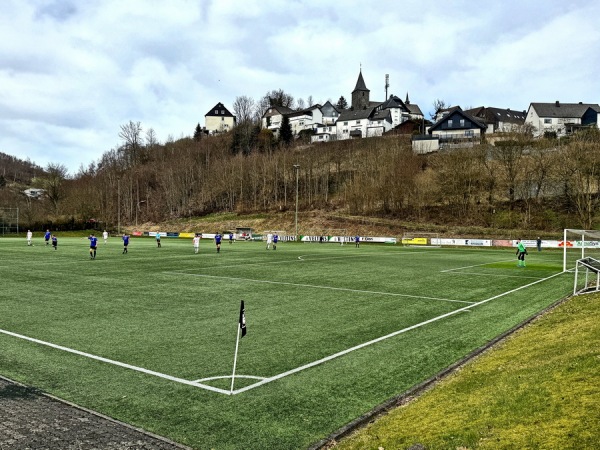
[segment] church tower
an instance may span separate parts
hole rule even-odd
[[[362,75],[362,70],[360,70],[358,78],[355,89],[352,92],[352,100],[351,105],[353,110],[362,110],[368,108],[370,103],[369,96],[371,91],[367,88]]]

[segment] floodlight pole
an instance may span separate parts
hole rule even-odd
[[[299,190],[298,186],[299,178],[299,170],[300,166],[297,164],[293,165],[293,166],[296,172],[296,195],[295,216],[295,231],[296,239],[298,239],[298,202]]]

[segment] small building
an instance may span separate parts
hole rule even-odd
[[[205,118],[205,128],[209,134],[215,134],[229,131],[235,126],[236,120],[235,116],[221,103],[219,103],[206,113]]]

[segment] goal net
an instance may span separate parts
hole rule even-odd
[[[577,265],[577,261],[589,257],[600,260],[600,231],[595,230],[565,229],[563,239],[558,245],[562,247],[563,253],[563,271],[571,271],[575,269]]]
[[[402,237],[401,243],[405,246],[435,247],[440,247],[439,233],[433,232],[405,232]]]
[[[0,208],[0,234],[19,233],[19,208]]]
[[[598,292],[600,289],[600,261],[594,258],[587,256],[589,257],[577,260],[575,271],[573,296],[587,293]]]

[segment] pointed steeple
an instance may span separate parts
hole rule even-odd
[[[369,100],[370,94],[370,90],[367,88],[362,75],[362,67],[360,70],[355,89],[352,92],[352,101],[351,105],[353,110],[362,110],[368,108],[370,104]]]
[[[367,88],[362,75],[362,70],[360,70],[357,82],[354,91],[370,91]]]
[[[410,102],[408,93],[407,91],[406,97],[405,104],[408,104],[406,105],[410,104]]]

